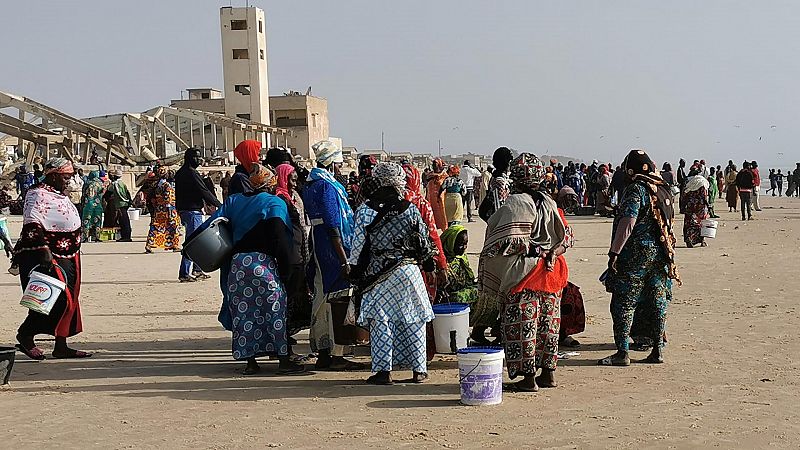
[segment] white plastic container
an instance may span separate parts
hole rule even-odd
[[[129,218],[132,221],[138,221],[140,218],[140,210],[136,208],[131,208],[127,210]]]
[[[715,238],[718,226],[718,221],[708,219],[701,221],[701,236],[705,238],[711,238],[711,239]]]
[[[442,354],[453,354],[462,349],[468,347],[469,329],[469,317],[470,309],[467,304],[459,303],[450,303],[444,304],[432,305],[435,316],[433,323],[436,352]]]
[[[461,397],[461,404],[473,406],[494,405],[502,403],[502,391],[504,351],[498,347],[470,347],[458,351],[459,376]]]
[[[57,279],[34,270],[30,274],[30,278],[22,297],[20,304],[36,312],[47,315],[50,313],[57,300],[66,287],[65,283]]]

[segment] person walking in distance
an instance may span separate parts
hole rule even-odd
[[[749,162],[744,161],[742,170],[737,174],[736,183],[741,201],[741,206],[742,220],[752,220],[751,203],[751,195],[754,185],[755,187],[753,174],[751,170]]]
[[[751,199],[753,208],[757,211],[761,211],[759,200],[760,189],[761,183],[761,179],[758,167],[758,163],[755,161],[751,161],[751,171],[753,175],[753,179],[754,185],[752,192]]]
[[[472,202],[474,199],[474,191],[475,179],[481,177],[481,172],[473,167],[469,161],[465,161],[461,169],[460,177],[466,188],[466,194],[463,198],[464,207],[466,211],[467,219],[470,223],[474,221],[472,217]]]
[[[117,242],[132,242],[131,234],[132,230],[130,219],[128,215],[128,209],[132,202],[130,193],[127,187],[121,178],[123,174],[122,170],[116,170],[110,174],[111,183],[108,189],[109,193],[109,199],[113,207],[117,209],[119,218],[121,238]]]
[[[186,229],[185,236],[190,236],[202,223],[202,210],[206,204],[219,208],[221,204],[214,194],[209,191],[197,169],[201,164],[200,150],[193,148],[188,148],[184,155],[184,164],[175,175],[175,187],[176,205],[180,218]],[[192,282],[198,280],[193,274],[193,262],[187,257],[183,255],[180,266],[179,277],[180,282]],[[209,277],[198,270],[204,280]]]

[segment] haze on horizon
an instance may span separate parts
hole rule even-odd
[[[800,69],[800,2],[682,1],[554,2],[453,0],[392,2],[307,0],[302,2],[249,1],[266,11],[271,96],[313,86],[313,94],[328,98],[331,134],[360,149],[379,148],[383,131],[387,150],[436,153],[439,139],[445,153],[489,153],[502,144],[520,150],[618,162],[632,146],[646,148],[656,161],[704,158],[714,164],[758,158],[761,167],[791,167],[800,156],[796,148],[800,133],[793,123],[800,115],[798,84]],[[0,38],[4,45],[0,90],[30,97],[79,117],[142,110],[178,99],[183,88],[223,86],[218,8],[231,1],[189,0],[118,2],[86,0],[79,2],[4,1]]]

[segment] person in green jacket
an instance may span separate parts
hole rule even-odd
[[[115,208],[118,210],[118,214],[120,225],[120,231],[121,237],[117,242],[132,242],[131,234],[132,230],[130,219],[128,215],[128,210],[132,202],[130,193],[127,187],[121,178],[123,174],[121,170],[115,170],[110,174],[111,183],[109,187],[110,200]]]
[[[719,189],[717,183],[715,170],[714,166],[709,169],[709,174],[708,179],[710,186],[708,191],[709,193],[709,210],[711,218],[719,218],[719,216],[715,214],[714,205],[719,193]]]

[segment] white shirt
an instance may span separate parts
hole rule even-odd
[[[465,165],[461,169],[460,178],[464,183],[467,189],[473,189],[474,185],[474,178],[481,176],[481,172],[476,169]]]

